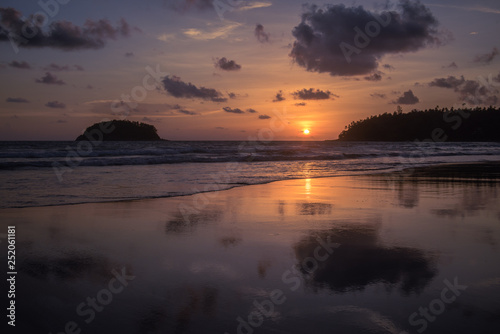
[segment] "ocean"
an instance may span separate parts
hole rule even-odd
[[[101,142],[81,144],[74,142],[53,141],[49,142],[0,142],[0,208],[11,208],[128,200],[180,196],[288,179],[301,179],[390,172],[410,168],[447,163],[500,161],[500,143],[492,143],[340,142],[335,141],[279,142],[178,142],[172,141],[150,142]]]

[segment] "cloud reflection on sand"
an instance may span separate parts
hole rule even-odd
[[[326,287],[336,292],[344,292],[362,290],[369,285],[383,282],[390,289],[397,287],[405,294],[420,293],[432,280],[437,273],[435,258],[431,255],[417,248],[385,246],[379,239],[378,233],[381,224],[375,219],[371,222],[340,224],[330,230],[315,231],[304,237],[293,246],[298,263],[302,263],[307,258],[313,256],[314,249],[318,246],[317,238],[333,240],[342,245],[325,261],[319,263],[319,267],[310,275],[302,266],[300,268],[307,286],[316,291]]]

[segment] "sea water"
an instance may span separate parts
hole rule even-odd
[[[482,143],[346,142],[331,141],[250,143],[231,141],[209,142],[101,142],[97,145],[78,146],[76,142],[0,142],[0,208],[55,205],[126,200],[187,195],[208,191],[228,189],[237,186],[265,183],[280,180],[378,173],[443,163],[494,161],[500,160],[500,143]]]

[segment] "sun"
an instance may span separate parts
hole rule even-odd
[[[308,135],[310,134],[310,130],[308,129],[304,129],[303,132],[303,134]]]

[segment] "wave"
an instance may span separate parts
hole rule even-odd
[[[63,159],[59,156],[47,159],[47,157],[39,159],[28,158],[14,159],[0,159],[0,170],[26,169],[29,168],[50,168],[54,166],[80,166],[84,167],[99,166],[128,166],[189,163],[214,163],[237,162],[246,162],[250,163],[259,162],[274,162],[285,161],[289,162],[298,161],[326,161],[349,160],[372,160],[388,158],[398,161],[413,160],[425,158],[472,156],[491,156],[497,154],[490,152],[481,152],[480,154],[468,152],[462,152],[452,153],[448,152],[430,153],[420,153],[399,153],[377,154],[335,154],[313,155],[287,155],[242,154],[238,156],[231,156],[227,155],[223,156],[213,154],[205,156],[197,155],[192,156],[172,155],[107,155],[92,157],[71,157]]]

